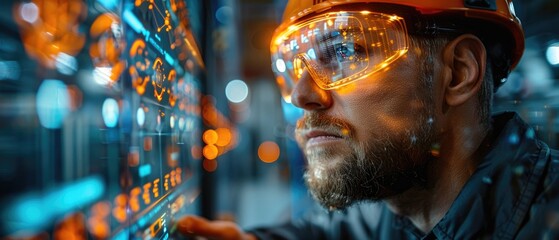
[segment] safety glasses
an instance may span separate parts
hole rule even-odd
[[[290,102],[292,89],[299,79],[309,74],[319,87],[326,90],[335,89],[366,77],[386,67],[400,57],[406,54],[408,47],[408,35],[404,19],[400,16],[364,11],[341,11],[322,14],[290,26],[282,32],[277,32],[272,39],[271,49],[272,67],[283,96],[286,101]]]

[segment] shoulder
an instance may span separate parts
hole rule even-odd
[[[302,218],[298,219],[276,226],[270,226],[247,230],[252,233],[259,239],[319,239],[380,239],[380,225],[386,223],[386,216],[383,216],[387,210],[383,203],[369,203],[367,204],[357,204],[343,211],[328,211],[318,206],[312,209]]]
[[[381,232],[381,223],[388,221],[391,222],[386,214],[388,210],[383,203],[360,203],[362,204],[357,204],[343,211],[337,211],[329,212],[323,209],[320,214],[315,213],[309,218],[305,218],[309,221],[319,226],[333,239],[379,239],[374,235]]]
[[[546,165],[545,171],[543,176],[540,180],[537,188],[535,197],[531,205],[525,224],[520,230],[517,236],[519,238],[525,239],[535,237],[541,239],[559,239],[559,151],[555,149],[548,149],[548,151],[544,158]]]

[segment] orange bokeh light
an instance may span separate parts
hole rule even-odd
[[[97,216],[104,217],[108,216],[110,212],[110,204],[107,202],[99,202],[92,206],[91,210],[92,214],[93,215]]]
[[[217,140],[215,144],[222,147],[226,146],[230,143],[232,138],[231,131],[227,128],[218,128],[217,127],[216,132],[218,136]]]
[[[70,215],[63,220],[59,223],[58,223],[53,232],[53,239],[57,240],[68,239],[73,239],[78,240],[82,239],[85,240],[87,235],[86,234],[85,217],[83,213],[78,212]]]
[[[91,231],[92,235],[98,238],[99,239],[105,239],[109,237],[110,232],[110,228],[109,224],[105,221],[91,221],[92,228]]]
[[[266,163],[270,163],[274,162],[279,158],[280,152],[279,146],[274,142],[270,141],[266,141],[261,144],[260,145],[258,149],[258,155],[261,161],[265,162]]]
[[[70,97],[71,101],[70,102],[70,109],[74,111],[81,107],[83,99],[83,94],[79,88],[77,86],[73,85],[69,85],[68,88],[68,93]]]
[[[217,122],[218,116],[218,115],[215,109],[209,108],[205,108],[202,113],[203,119],[210,123],[214,123]]]
[[[217,161],[214,160],[204,159],[203,164],[203,168],[208,172],[214,172],[217,168]]]
[[[144,143],[143,147],[145,151],[151,151],[152,149],[152,141],[153,141],[151,137],[147,136],[145,137],[144,138]]]
[[[63,54],[75,56],[81,51],[86,42],[86,36],[77,30],[87,15],[87,6],[84,1],[72,0],[61,0],[57,1],[39,0],[28,1],[37,7],[38,19],[32,22],[24,18],[21,13],[24,4],[31,4],[27,3],[16,4],[13,13],[15,23],[18,24],[21,35],[21,39],[24,47],[29,56],[39,61],[41,65],[52,69],[56,69],[57,57]]]
[[[212,160],[216,158],[217,158],[218,154],[218,150],[216,146],[214,145],[206,145],[203,149],[203,156],[207,159]]]
[[[128,196],[124,194],[120,194],[114,199],[115,206],[113,209],[112,213],[114,218],[121,223],[125,222],[127,220],[126,205],[128,201]]]
[[[130,195],[129,203],[130,207],[133,212],[136,212],[140,210],[140,207],[139,196],[141,192],[141,188],[139,187],[135,187],[135,188],[131,190]]]
[[[214,130],[208,129],[210,130],[206,130],[203,134],[203,141],[207,144],[211,145],[216,144],[216,143],[218,140],[218,133]]]
[[[99,202],[92,206],[90,215],[87,221],[87,227],[91,235],[98,239],[104,239],[108,238],[110,232],[110,228],[107,222],[107,215],[108,217],[111,211],[110,202]]]
[[[128,163],[128,165],[131,167],[135,167],[139,165],[140,158],[138,149],[136,148],[131,148],[128,154],[128,159],[127,157]]]
[[[191,147],[191,154],[194,159],[201,159],[202,157],[202,150],[200,146],[195,145]]]

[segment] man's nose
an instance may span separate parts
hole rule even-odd
[[[318,86],[306,67],[305,67],[301,75],[300,79],[296,83],[292,91],[291,100],[294,105],[307,111],[311,111],[322,110],[329,108],[332,104],[332,98],[330,90],[324,90]]]

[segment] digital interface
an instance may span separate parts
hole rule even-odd
[[[192,28],[191,20],[201,11],[200,1],[156,0],[92,1],[59,0],[10,1],[12,18],[1,22],[6,29],[0,35],[1,42],[16,48],[0,47],[0,69],[7,71],[0,75],[0,128],[0,145],[1,217],[0,237],[33,237],[59,239],[169,239],[174,232],[173,221],[182,214],[199,214],[200,176],[202,167],[203,99],[203,85],[202,78],[205,68],[196,39],[197,34]]]

